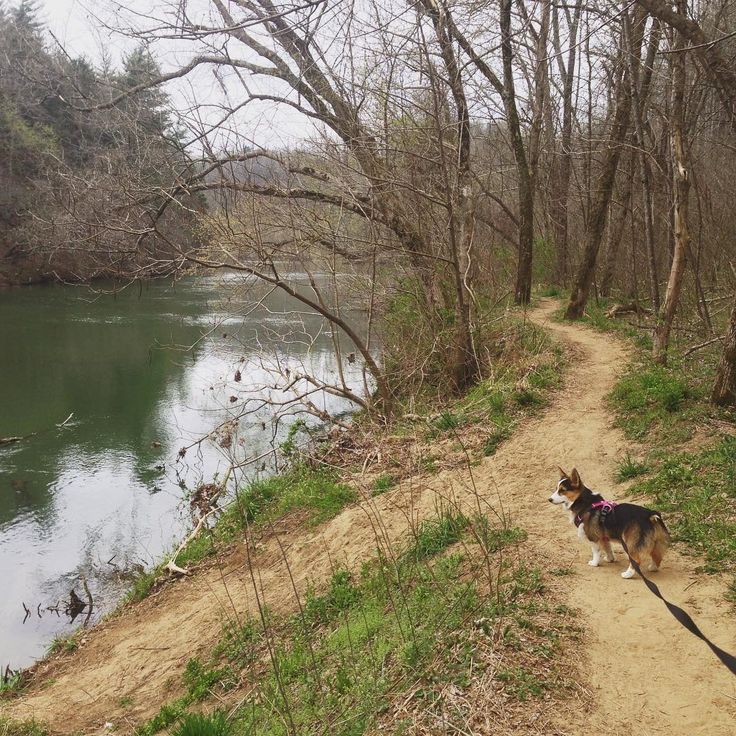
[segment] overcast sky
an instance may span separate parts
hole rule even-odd
[[[98,65],[106,52],[117,68],[123,56],[136,46],[136,41],[115,30],[134,24],[148,25],[135,14],[147,15],[151,8],[157,9],[159,18],[172,4],[171,0],[128,0],[123,4],[113,0],[38,0],[43,22],[72,57],[83,56]],[[313,127],[294,111],[269,104],[252,105],[239,121],[241,130],[247,131],[247,142],[270,149],[299,145],[306,136],[314,133]],[[185,110],[199,104],[219,103],[223,99],[220,87],[215,82],[210,69],[203,69],[189,75],[186,79],[172,81],[166,88],[176,108]],[[157,44],[154,51],[165,71],[176,68],[187,61],[193,50],[191,44],[177,47],[172,41]],[[219,119],[221,110],[203,108],[199,111],[205,119]],[[206,0],[194,0],[188,7],[208,8]]]
[[[44,19],[49,29],[74,56],[85,55],[93,61],[99,62],[102,48],[107,49],[116,64],[133,43],[129,40],[119,37],[105,29],[100,21],[109,22],[113,20],[112,4],[104,0],[93,2],[86,0],[41,0],[40,5]]]

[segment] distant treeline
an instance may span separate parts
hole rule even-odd
[[[0,7],[0,283],[27,283],[54,277],[73,280],[132,273],[143,266],[142,275],[167,270],[176,254],[164,241],[176,238],[177,248],[191,246],[193,217],[187,208],[179,208],[158,223],[158,231],[140,237],[150,226],[152,213],[161,205],[149,193],[171,180],[188,162],[172,119],[167,95],[154,88],[124,97],[114,104],[100,104],[100,100],[110,101],[161,74],[157,64],[142,44],[126,56],[118,70],[106,59],[98,69],[83,57],[72,57],[45,33],[35,0],[23,0],[17,7]]]

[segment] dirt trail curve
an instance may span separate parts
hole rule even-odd
[[[560,714],[557,733],[614,736],[733,736],[736,732],[736,679],[721,666],[704,644],[680,627],[640,580],[622,580],[623,556],[617,548],[617,564],[588,567],[589,548],[579,542],[561,510],[545,502],[556,480],[556,465],[577,466],[589,487],[606,490],[608,498],[622,494],[612,483],[614,462],[625,450],[624,438],[612,426],[603,401],[626,357],[625,348],[610,338],[578,325],[561,325],[548,320],[556,304],[550,301],[529,314],[573,348],[566,385],[542,414],[524,424],[498,452],[474,470],[475,485],[491,504],[500,504],[529,535],[528,543],[563,566],[572,563],[575,574],[560,579],[572,606],[580,608],[585,634],[579,658],[594,696],[591,713],[575,706]],[[175,695],[186,660],[213,647],[225,617],[255,609],[254,579],[266,603],[275,611],[295,608],[294,587],[302,593],[309,581],[326,579],[334,562],[354,563],[374,553],[377,535],[394,540],[407,533],[409,521],[434,512],[438,495],[470,500],[464,473],[455,471],[404,484],[402,488],[374,499],[369,505],[349,508],[323,527],[269,540],[255,554],[253,579],[246,570],[242,544],[221,564],[181,581],[93,630],[74,656],[42,666],[33,686],[21,699],[0,703],[0,714],[43,719],[59,734],[101,734],[106,720],[115,723],[117,733],[126,733]],[[725,649],[736,652],[736,619],[723,599],[723,580],[695,574],[696,562],[671,551],[656,579],[668,597],[689,609],[703,630]]]

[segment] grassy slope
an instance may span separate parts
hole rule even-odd
[[[382,723],[391,723],[391,732],[401,732],[446,711],[448,688],[469,689],[481,678],[494,679],[500,687],[496,694],[522,701],[538,697],[560,685],[563,676],[552,666],[564,635],[577,635],[560,614],[566,612],[544,595],[545,585],[540,569],[509,561],[498,567],[500,551],[525,536],[518,528],[493,529],[482,519],[470,519],[450,510],[421,525],[415,538],[394,556],[377,555],[358,572],[336,569],[326,591],[309,593],[297,615],[278,618],[265,613],[262,619],[228,623],[211,663],[189,662],[186,696],[165,706],[156,717],[138,729],[139,736],[147,736],[177,722],[175,733],[184,733],[192,716],[186,715],[187,706],[206,698],[211,706],[226,703],[230,733],[273,736],[291,733],[363,734]],[[451,721],[460,726],[469,714],[459,711]]]
[[[399,550],[368,551],[362,571],[336,569],[327,589],[311,592],[293,617],[276,617],[264,610],[258,620],[228,620],[208,661],[190,660],[184,676],[184,696],[163,705],[156,716],[136,731],[145,736],[166,730],[179,734],[218,734],[220,716],[198,721],[192,710],[228,702],[227,734],[322,733],[327,722],[331,733],[358,734],[386,722],[393,730],[454,713],[459,727],[488,705],[480,695],[468,700],[458,695],[481,689],[499,710],[531,698],[549,697],[561,680],[560,640],[578,635],[547,590],[542,568],[519,561],[507,552],[526,537],[505,518],[492,527],[485,518],[467,518],[452,509],[440,509],[436,518],[424,521]],[[499,326],[494,375],[478,384],[465,396],[447,401],[425,421],[409,421],[391,428],[390,438],[357,423],[353,446],[382,443],[385,452],[379,468],[360,489],[345,481],[355,477],[354,456],[326,447],[307,460],[296,457],[283,475],[249,484],[220,517],[217,524],[192,541],[177,558],[177,564],[189,566],[219,554],[242,535],[245,526],[264,534],[272,522],[297,511],[299,523],[318,524],[331,518],[359,495],[383,494],[407,476],[459,465],[471,466],[494,452],[523,417],[538,410],[560,381],[561,352],[540,329],[511,317]],[[0,736],[41,736],[45,731],[39,724],[0,724]],[[161,582],[159,568],[137,580],[128,600],[140,599]],[[63,641],[56,648],[69,650]]]

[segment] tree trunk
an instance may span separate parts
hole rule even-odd
[[[449,243],[452,257],[455,292],[455,344],[451,367],[454,385],[461,392],[474,382],[478,374],[478,362],[473,343],[471,316],[472,292],[469,284],[472,261],[471,255],[474,231],[474,211],[470,173],[471,139],[469,110],[458,63],[448,25],[448,16],[443,6],[431,14],[440,49],[447,81],[455,104],[457,120],[455,139],[457,154],[454,182],[449,175],[451,167],[447,166],[442,152],[443,168],[446,172],[446,185],[450,216],[449,231]]]
[[[616,106],[603,164],[597,180],[590,211],[585,230],[585,243],[583,255],[577,273],[570,300],[565,315],[565,319],[578,319],[583,315],[594,277],[598,254],[604,233],[606,220],[622,146],[628,130],[631,107],[631,97],[628,85],[628,70],[624,68],[618,86],[616,98]]]
[[[527,304],[531,296],[533,245],[534,192],[516,102],[514,76],[512,63],[513,55],[511,25],[511,10],[512,0],[501,0],[500,12],[501,42],[503,65],[503,82],[478,53],[456,25],[446,5],[443,5],[443,18],[447,23],[449,33],[468,56],[471,61],[502,98],[518,176],[519,230],[517,279],[514,292],[516,304]],[[436,6],[433,0],[422,0],[423,7],[430,15],[437,12]]]
[[[604,297],[611,296],[612,281],[623,233],[629,213],[629,204],[631,196],[631,188],[632,176],[625,176],[618,206],[618,213],[611,218],[608,234],[608,245],[606,250],[600,283],[600,294]]]
[[[650,296],[653,310],[657,315],[660,310],[659,277],[657,265],[653,209],[653,199],[651,181],[651,172],[648,159],[650,154],[645,148],[646,143],[645,124],[645,115],[654,59],[659,42],[659,24],[655,19],[651,32],[643,78],[640,77],[641,61],[639,53],[643,43],[647,17],[647,12],[638,7],[633,24],[629,20],[628,14],[624,16],[624,22],[630,54],[631,91],[633,104],[633,115],[635,143],[638,149],[636,158],[641,186],[642,212],[644,224],[644,235],[649,271]]]
[[[687,253],[689,249],[690,237],[688,221],[689,199],[689,162],[684,140],[684,132],[685,118],[684,114],[685,78],[685,58],[683,51],[687,43],[681,32],[676,31],[674,44],[670,58],[673,82],[672,103],[671,139],[674,203],[673,223],[674,237],[674,251],[662,314],[654,332],[653,349],[653,359],[658,363],[666,365],[669,342],[672,325],[679,301]],[[677,5],[678,12],[682,15],[687,15],[687,0],[678,0]]]
[[[500,15],[501,41],[503,68],[503,90],[502,94],[509,132],[517,168],[518,182],[519,222],[519,245],[517,272],[515,291],[515,304],[527,305],[531,298],[532,269],[533,261],[534,192],[516,104],[516,100],[513,65],[513,56],[511,22],[511,8],[513,0],[501,0]]]
[[[711,402],[721,406],[736,406],[736,300],[731,314],[729,327],[725,337],[723,352],[718,367],[715,381],[711,396]]]
[[[556,254],[556,282],[561,285],[567,284],[569,272],[568,213],[568,200],[572,165],[573,91],[578,27],[583,4],[576,4],[570,25],[567,65],[563,61],[563,53],[559,37],[558,20],[558,8],[554,7],[553,24],[555,49],[560,73],[563,81],[563,116],[560,151],[556,167],[556,174],[553,178],[553,190],[551,196],[551,215]]]

